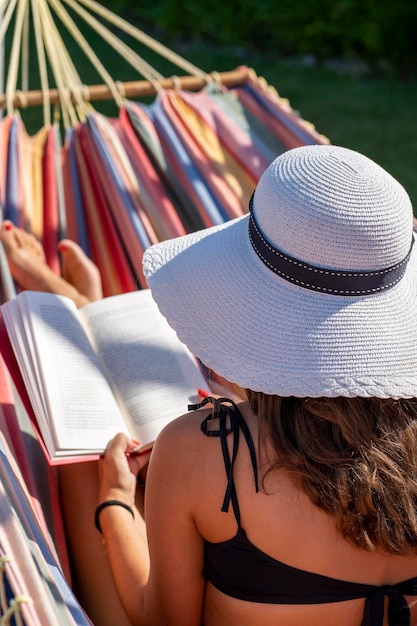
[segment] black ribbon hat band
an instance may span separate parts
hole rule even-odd
[[[404,275],[414,242],[412,237],[411,245],[408,253],[402,261],[390,267],[380,270],[367,272],[353,271],[342,271],[317,267],[285,254],[266,240],[261,231],[255,219],[253,212],[253,194],[249,206],[250,210],[249,227],[249,236],[253,249],[265,265],[272,271],[286,280],[299,286],[312,290],[340,296],[356,296],[367,295],[385,290],[394,286]]]

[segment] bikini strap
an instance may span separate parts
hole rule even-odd
[[[258,480],[256,454],[253,439],[249,429],[238,407],[232,400],[225,398],[216,398],[209,396],[200,403],[195,405],[189,405],[188,410],[196,410],[204,406],[209,403],[213,405],[213,410],[211,414],[202,421],[201,428],[202,432],[207,436],[220,438],[227,479],[227,486],[221,510],[228,513],[230,503],[231,501],[238,526],[240,529],[240,513],[233,475],[235,462],[239,446],[240,431],[242,431],[245,440],[249,451],[253,472],[256,492],[258,492]],[[218,430],[209,428],[209,422],[214,419],[219,419],[219,426]],[[233,436],[232,453],[230,454],[227,442],[227,437],[231,432]]]
[[[411,618],[410,609],[407,601],[405,595],[417,595],[417,577],[406,581],[393,586],[387,585],[378,587],[366,597],[363,619],[361,626],[383,626],[385,607],[385,599],[387,596],[389,600],[388,613],[388,622],[389,626],[411,626]]]

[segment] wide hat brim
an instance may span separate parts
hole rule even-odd
[[[155,245],[145,252],[143,266],[148,285],[162,313],[192,353],[206,365],[228,380],[245,388],[281,396],[316,397],[353,396],[398,397],[417,397],[417,245],[412,253],[406,272],[397,285],[381,293],[358,297],[345,297],[318,293],[290,283],[271,272],[258,257],[251,246],[248,235],[248,215],[228,223]]]

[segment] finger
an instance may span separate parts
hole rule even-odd
[[[130,469],[136,473],[142,473],[145,468],[147,468],[151,454],[151,450],[147,450],[142,452],[138,453],[133,452],[133,453],[127,455],[129,463]]]
[[[105,451],[105,455],[110,456],[118,455],[122,454],[126,454],[126,452],[131,451],[137,444],[137,442],[133,442],[125,433],[118,433],[114,438],[110,440]]]

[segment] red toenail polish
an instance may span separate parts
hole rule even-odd
[[[5,230],[9,231],[13,229],[13,224],[9,223],[4,224]]]
[[[60,252],[64,252],[67,251],[68,248],[67,247],[65,244],[59,244],[58,248]]]

